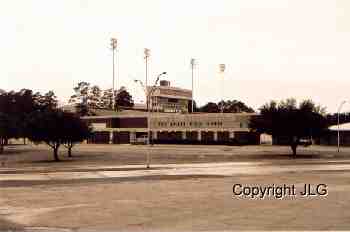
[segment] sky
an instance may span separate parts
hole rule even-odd
[[[150,83],[154,83],[157,75],[165,70],[168,74],[164,78],[170,80],[172,86],[191,89],[191,77],[190,60],[194,57],[197,61],[194,78],[194,96],[199,105],[212,101],[216,102],[222,99],[237,99],[256,109],[268,101],[294,97],[299,100],[312,99],[317,103],[327,107],[327,112],[336,112],[341,101],[349,99],[349,104],[344,105],[344,110],[350,110],[350,1],[345,0],[174,0],[59,0],[0,0],[0,89],[13,90],[27,88],[43,92],[53,90],[62,102],[66,102],[73,93],[73,88],[79,81],[86,81],[103,89],[112,88],[112,52],[110,48],[110,37],[118,38],[116,87],[126,86],[138,103],[144,100],[144,94],[142,88],[133,79],[145,80],[144,48],[151,49],[149,68]],[[219,64],[226,64],[226,69],[222,79],[219,74]]]

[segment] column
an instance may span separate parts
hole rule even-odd
[[[201,131],[199,130],[196,132],[199,134],[197,135],[198,137],[197,136],[199,142],[200,141],[202,140]]]
[[[214,141],[217,141],[218,139],[218,132],[216,131],[213,132],[214,134],[213,133]]]
[[[182,140],[186,140],[186,131],[182,131]]]
[[[153,140],[157,140],[158,138],[157,134],[158,135],[157,131],[152,131],[153,135],[153,137],[152,135]]]
[[[234,138],[234,133],[235,132],[231,131],[229,133],[229,138],[232,139]]]
[[[113,131],[110,131],[109,134],[109,144],[113,144]]]
[[[136,142],[136,132],[135,131],[131,131],[130,134],[130,143],[132,143]]]

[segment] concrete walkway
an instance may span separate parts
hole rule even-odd
[[[265,175],[279,173],[294,172],[292,173],[304,172],[339,171],[350,171],[350,163],[342,161],[332,161],[316,162],[310,161],[300,164],[292,160],[283,164],[274,164],[270,162],[237,162],[215,163],[185,164],[170,164],[152,165],[150,169],[146,169],[144,165],[105,166],[91,167],[82,167],[72,170],[48,171],[41,172],[41,170],[25,169],[2,169],[0,172],[0,182],[17,181],[39,181],[93,179],[120,178],[126,178],[156,176],[206,175],[228,176],[245,175],[255,175],[253,174]]]

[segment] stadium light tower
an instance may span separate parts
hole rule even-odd
[[[219,64],[219,66],[220,78],[222,79],[221,82],[221,95],[222,93],[221,100],[222,104],[221,105],[221,113],[223,113],[224,107],[224,98],[223,100],[224,96],[224,73],[226,69],[226,65],[224,64]]]
[[[115,110],[115,54],[117,51],[117,40],[116,38],[112,38],[110,39],[111,43],[110,43],[113,55],[113,75],[112,92],[112,108],[114,112]]]
[[[337,151],[340,152],[340,114],[342,106],[348,101],[343,100],[345,101],[342,101],[338,108],[337,115]]]
[[[192,76],[191,74],[192,80],[192,92],[191,107],[191,113],[195,112],[194,111],[194,69],[196,65],[196,60],[193,58],[192,57],[190,64],[191,62],[191,70],[192,74],[191,72]]]

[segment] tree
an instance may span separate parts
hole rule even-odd
[[[244,112],[248,113],[252,113],[255,111],[250,107],[249,107],[244,103],[240,101],[234,100],[229,100],[227,101],[221,101],[217,103],[210,102],[203,106],[199,108],[200,113],[201,112],[212,113],[217,113],[221,112],[221,109],[223,109],[223,112],[226,113],[240,113]]]
[[[0,152],[2,153],[6,138],[8,138],[9,131],[8,129],[9,121],[11,117],[12,116],[9,116],[14,114],[10,114],[14,111],[12,103],[12,98],[10,97],[10,93],[8,93],[4,91],[0,95]]]
[[[220,112],[219,108],[217,104],[212,102],[208,102],[207,104],[199,108],[200,113],[201,112],[212,113],[216,113]]]
[[[244,103],[240,101],[234,100],[229,100],[227,101],[221,101],[218,103],[218,107],[221,111],[221,107],[223,107],[223,112],[226,113],[240,113],[244,112],[249,113],[254,113],[254,110],[250,107],[249,107]]]
[[[58,152],[59,147],[62,143],[62,138],[63,138],[62,134],[63,130],[62,129],[64,125],[63,120],[63,112],[57,111],[47,111],[43,112],[33,112],[28,118],[27,127],[28,135],[29,139],[36,143],[44,142],[53,149],[53,152],[55,161],[59,161]]]
[[[85,140],[86,139],[90,137],[91,133],[91,128],[89,128],[87,124],[83,121],[76,115],[72,113],[64,113],[63,115],[65,124],[63,130],[65,131],[65,135],[63,141],[64,146],[68,149],[68,156],[72,158],[72,154],[71,151],[74,145]]]
[[[53,149],[53,153],[55,161],[59,161],[58,153],[59,147],[63,144],[72,144],[77,142],[81,139],[86,137],[85,130],[83,134],[79,134],[77,130],[81,133],[84,128],[77,128],[84,125],[78,125],[78,120],[69,113],[58,110],[53,111],[43,111],[45,112],[36,111],[30,114],[28,118],[27,128],[28,134],[29,139],[36,143],[44,142]]]
[[[72,95],[69,101],[71,103],[86,102],[88,98],[88,95],[90,87],[90,83],[82,81],[83,82],[79,82],[77,86],[73,88],[73,89],[75,93],[76,94]]]
[[[87,82],[79,82],[77,86],[74,89],[75,94],[70,97],[69,103],[74,104],[76,108],[77,113],[82,116],[91,115],[95,115],[93,110],[98,109],[106,109],[111,110],[113,107],[113,90],[111,89],[102,90],[96,85],[92,86]],[[117,110],[121,107],[132,107],[134,104],[132,97],[123,85],[119,90],[115,90],[114,93],[115,100],[114,103]]]
[[[88,97],[87,95],[88,101],[88,106],[93,109],[96,109],[103,108],[103,103],[101,98],[102,90],[96,85],[95,85],[90,88],[89,87]]]
[[[115,105],[118,110],[118,107],[132,107],[134,106],[134,102],[131,95],[130,94],[123,85],[116,93],[115,104]]]
[[[0,154],[2,154],[4,150],[4,147],[7,143],[8,139],[12,138],[16,136],[16,128],[14,122],[9,116],[5,114],[0,112]]]
[[[327,121],[322,113],[324,108],[315,105],[311,100],[307,100],[300,103],[299,108],[297,105],[295,99],[288,99],[279,103],[272,101],[264,105],[260,109],[260,115],[251,119],[250,128],[254,131],[260,133],[266,133],[271,135],[274,137],[283,137],[288,138],[288,142],[293,152],[293,157],[295,157],[297,153],[297,146],[301,144],[300,140],[303,138],[313,138],[321,136],[323,132],[327,129]]]
[[[76,94],[72,95],[69,101],[69,103],[74,104],[76,108],[77,113],[82,116],[89,115],[89,93],[91,93],[90,88],[90,83],[86,82],[79,82],[77,86],[73,88],[75,93]]]
[[[112,109],[112,105],[113,93],[112,89],[106,89],[105,91],[104,89],[101,97],[102,106],[104,106],[101,108],[108,109]]]
[[[35,110],[35,105],[33,97],[32,91],[27,89],[23,89],[18,92],[13,91],[7,92],[4,93],[0,95],[0,112],[2,112],[10,116],[10,117],[21,118],[21,119],[27,114]]]
[[[43,95],[39,92],[35,93],[33,96],[34,103],[34,107],[35,109],[43,111],[48,110],[53,110],[57,108],[58,101],[53,91],[50,91]]]
[[[13,91],[7,92],[3,92],[0,96],[0,111],[6,115],[10,118],[13,125],[16,125],[12,128],[13,136],[17,138],[21,137],[25,138],[26,136],[25,128],[26,120],[27,116],[34,111],[51,110],[55,109],[57,106],[57,100],[55,94],[51,91],[42,96],[39,92],[33,95],[33,91],[28,89],[23,89],[17,92]]]
[[[2,91],[0,94],[0,112],[2,115],[2,123],[6,122],[6,125],[2,125],[2,137],[4,137],[1,142],[3,146],[5,139],[6,141],[10,138],[24,138],[24,142],[27,135],[26,130],[26,126],[27,118],[32,112],[49,110],[53,110],[57,108],[57,99],[53,91],[49,91],[49,92],[43,95],[38,92],[34,94],[32,90],[28,89],[22,89],[18,92],[12,91],[8,92]]]
[[[5,142],[5,141],[8,136],[7,126],[8,124],[8,117],[1,113],[0,114],[0,154],[2,154],[4,150]]]

